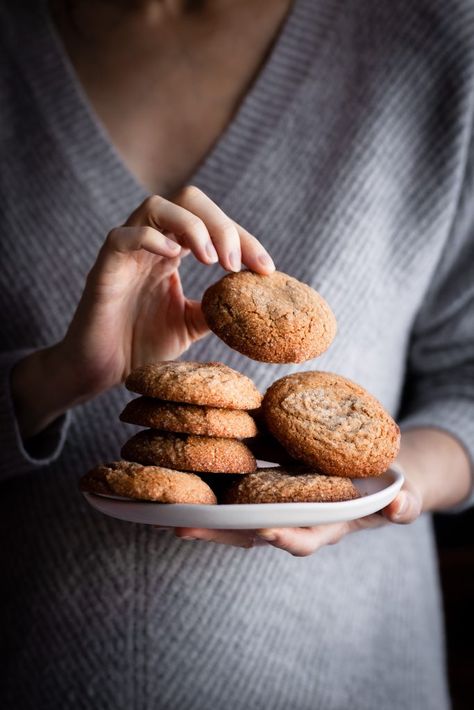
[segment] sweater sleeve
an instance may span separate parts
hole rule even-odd
[[[471,141],[471,149],[454,223],[431,285],[427,293],[414,325],[409,353],[406,386],[400,424],[402,430],[418,427],[434,427],[448,432],[462,444],[470,459],[472,473],[474,478],[474,145]],[[462,510],[474,503],[474,479],[470,496],[452,511]]]
[[[69,412],[59,418],[38,435],[25,442],[21,436],[11,396],[10,379],[11,372],[15,364],[31,352],[29,349],[0,353],[0,449],[2,453],[0,468],[0,481],[30,472],[34,469],[48,465],[58,459],[63,448],[67,433],[71,416]]]

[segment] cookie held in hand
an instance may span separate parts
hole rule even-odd
[[[315,371],[293,374],[282,378],[273,383],[265,395],[262,407],[268,429],[294,458],[310,466],[315,466],[324,474],[354,478],[382,475],[395,458],[399,450],[400,434],[398,426],[377,400],[359,385],[341,376],[332,373]]]
[[[146,500],[163,503],[200,504],[216,504],[216,498],[209,486],[196,475],[177,471],[155,466],[146,466],[125,461],[119,461],[106,464],[98,465],[81,478],[79,486],[82,491],[96,494],[115,495],[142,500]]]
[[[262,275],[247,271],[227,275],[207,289],[202,300],[202,310],[209,328],[230,347],[255,360],[272,363],[298,363],[321,355],[331,344],[335,336],[337,327],[335,317],[326,301],[311,287],[284,273],[276,272],[269,275]]]
[[[223,502],[229,504],[252,504],[275,503],[310,502],[339,502],[359,498],[360,494],[350,479],[313,473],[310,469],[301,466],[288,468],[263,468],[254,473],[241,477],[232,483],[223,495]]]

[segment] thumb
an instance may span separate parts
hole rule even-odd
[[[410,523],[418,518],[422,511],[422,500],[421,495],[417,488],[406,480],[403,487],[395,498],[382,512],[385,517],[393,523],[404,524]]]
[[[200,301],[191,300],[187,300],[185,307],[185,318],[186,326],[188,330],[190,338],[194,341],[199,339],[208,334],[210,331],[205,320],[203,315]]]

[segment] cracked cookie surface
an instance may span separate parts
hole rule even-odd
[[[197,435],[239,439],[254,437],[257,433],[257,427],[253,418],[245,411],[170,402],[144,397],[140,397],[129,402],[120,416],[121,421],[150,428],[179,433],[189,433]]]
[[[262,406],[267,427],[294,458],[309,465],[317,466],[323,473],[354,478],[380,475],[385,472],[398,453],[400,437],[398,426],[377,400],[359,385],[341,376],[326,372],[305,372],[286,376],[272,384],[265,395]]]
[[[93,493],[116,495],[125,497],[164,503],[201,504],[216,504],[216,497],[210,487],[196,475],[156,466],[145,466],[135,463],[124,461],[119,461],[106,464],[102,464],[95,467],[81,478],[79,484],[82,491]]]
[[[229,504],[250,504],[304,502],[336,502],[360,498],[360,493],[350,479],[315,473],[306,467],[301,467],[282,468],[278,467],[260,469],[256,472],[240,478],[231,484],[223,495],[223,502]]]
[[[125,380],[125,385],[129,390],[145,396],[169,401],[232,409],[250,410],[258,408],[261,404],[262,396],[253,383],[248,377],[219,362],[170,361],[147,364],[133,370]]]
[[[243,442],[234,439],[200,436],[148,430],[136,433],[122,448],[121,454],[124,459],[147,465],[156,465],[183,471],[192,471],[214,473],[250,473],[256,471],[256,460],[252,453]]]
[[[331,344],[335,336],[337,327],[335,317],[326,301],[311,287],[279,271],[269,275],[262,275],[247,271],[227,275],[207,289],[202,300],[203,314],[210,329],[230,347],[255,360],[274,363],[292,363],[302,362],[322,354]]]

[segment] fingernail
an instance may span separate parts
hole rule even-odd
[[[263,539],[268,541],[272,541],[276,540],[277,535],[272,531],[270,530],[262,530],[257,533],[259,537],[263,538]]]
[[[408,498],[405,494],[401,494],[401,503],[399,504],[399,508],[395,515],[396,518],[402,517],[408,510],[409,505]]]
[[[266,268],[276,269],[273,261],[267,253],[263,252],[262,253],[258,255],[257,259],[260,264]]]
[[[205,248],[205,250],[208,257],[211,263],[216,263],[218,260],[218,255],[214,246],[210,240],[206,243]]]
[[[173,241],[173,240],[166,238],[166,239],[165,243],[167,248],[171,251],[175,253],[178,253],[181,249],[180,245]]]
[[[241,267],[241,261],[240,257],[237,253],[236,251],[231,251],[228,256],[229,261],[231,268],[234,272],[236,272],[240,271]]]

